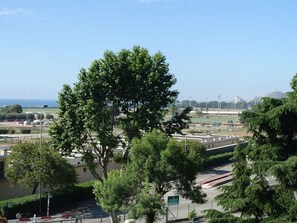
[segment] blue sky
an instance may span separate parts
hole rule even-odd
[[[290,90],[290,82],[297,70],[297,1],[279,0],[93,0],[0,0],[0,59],[1,75],[0,98],[55,99],[65,83],[71,85],[77,81],[77,75],[81,67],[88,68],[93,60],[101,58],[105,50],[111,50],[117,52],[124,48],[130,49],[136,44],[148,49],[152,55],[159,50],[166,56],[170,69],[177,79],[177,84],[173,87],[180,92],[179,99],[190,99],[199,101],[216,100],[220,94],[222,100],[233,100],[236,95],[248,100],[276,90],[285,92]]]

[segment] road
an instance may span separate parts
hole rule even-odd
[[[214,200],[214,197],[218,195],[220,192],[217,186],[215,187],[209,188],[205,188],[201,189],[207,194],[207,202],[203,204],[195,204],[191,202],[192,201],[180,197],[180,204],[177,206],[169,206],[169,210],[170,210],[172,214],[169,214],[169,220],[174,219],[174,217],[181,218],[187,218],[188,214],[191,209],[195,209],[198,216],[202,216],[204,214],[203,211],[209,209],[216,209],[220,210],[220,206],[219,208]],[[223,174],[227,172],[231,171],[231,164],[227,164],[229,165],[226,165],[207,170],[198,175],[196,182],[197,182],[216,176]],[[174,192],[175,191],[171,191],[164,196],[167,201],[167,197],[175,195]]]

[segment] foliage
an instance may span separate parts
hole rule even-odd
[[[130,160],[123,173],[117,175],[112,181],[117,186],[123,189],[111,190],[109,188],[107,200],[103,201],[113,205],[116,209],[124,206],[129,208],[135,218],[146,216],[146,222],[152,222],[157,218],[158,214],[163,213],[165,206],[165,202],[163,196],[174,187],[181,196],[191,199],[195,202],[200,203],[204,202],[205,194],[203,194],[200,187],[195,186],[196,175],[201,168],[202,159],[199,152],[202,151],[205,153],[205,146],[199,143],[200,148],[192,147],[186,152],[182,143],[177,142],[154,129],[151,133],[147,133],[140,139],[133,139]],[[121,198],[118,202],[110,197],[121,197],[124,193],[127,198]],[[127,186],[127,191],[123,190]],[[96,196],[100,201],[100,196]],[[110,185],[111,188],[115,187]]]
[[[124,211],[130,200],[129,199],[131,192],[135,189],[133,183],[131,176],[125,172],[114,170],[112,170],[109,174],[108,178],[104,180],[104,184],[98,181],[94,184],[94,188],[93,192],[95,196],[98,206],[102,207],[105,211],[109,212],[115,212],[120,210]]]
[[[0,129],[0,134],[8,134],[9,132],[9,130],[7,129]]]
[[[31,129],[21,129],[21,133],[24,134],[30,134],[31,133]]]
[[[78,184],[73,187],[69,188],[65,188],[62,190],[55,190],[51,192],[52,197],[50,202],[52,207],[56,207],[72,203],[86,200],[94,197],[94,194],[92,192],[94,181],[90,181]],[[37,213],[39,208],[39,195],[29,195],[27,196],[21,197],[5,200],[0,201],[0,207],[4,207],[5,212],[5,216],[9,219],[15,219],[16,213],[30,213],[32,218],[34,213]],[[45,207],[47,200],[47,195],[42,194],[42,206]],[[7,203],[11,203],[11,207],[7,207]]]
[[[12,120],[21,119],[21,120],[25,119],[26,116],[23,112],[22,114],[23,110],[21,106],[22,105],[17,104],[15,105],[11,105],[5,106],[0,109],[0,120]]]
[[[213,166],[220,165],[230,162],[232,157],[233,157],[233,152],[228,152],[224,153],[215,155],[208,156],[206,159],[205,164],[204,162],[204,167],[209,167]]]
[[[250,176],[251,172],[247,164],[246,158],[246,154],[243,147],[240,143],[235,149],[233,157],[235,161],[232,166],[233,166],[232,176],[233,178],[231,185],[222,186],[220,189],[223,193],[218,195],[216,198],[218,204],[222,206],[224,210],[231,213],[235,213],[239,212],[242,217],[244,212],[248,211],[248,209],[250,202],[247,197],[245,190],[251,183]]]
[[[135,203],[130,207],[130,215],[135,219],[145,216],[145,222],[147,223],[151,223],[155,222],[158,217],[165,214],[165,203],[163,197],[163,195],[156,193],[151,193],[151,187],[150,185],[146,183],[144,187],[135,195],[134,200]]]
[[[110,51],[105,52],[102,59],[96,60],[92,63],[88,70],[82,68],[78,76],[78,81],[72,89],[69,85],[64,85],[62,90],[59,94],[59,101],[58,120],[54,122],[49,131],[53,147],[64,154],[69,154],[74,149],[83,154],[82,158],[86,163],[92,175],[102,183],[108,178],[108,165],[114,154],[115,149],[120,145],[124,151],[120,159],[123,163],[128,160],[130,147],[133,138],[140,137],[145,132],[150,131],[155,128],[168,132],[176,132],[185,126],[188,108],[184,113],[175,115],[176,124],[173,122],[165,124],[164,119],[166,112],[166,107],[174,101],[178,92],[170,89],[177,81],[169,71],[169,66],[164,55],[158,51],[155,55],[150,55],[147,49],[136,46],[131,50],[124,49],[117,53]],[[170,129],[177,126],[174,131]]]
[[[10,163],[6,172],[6,176],[10,181],[14,183],[18,183],[27,188],[31,188],[33,189],[32,193],[34,194],[39,183],[45,188],[49,190],[53,190],[55,188],[62,188],[72,186],[76,183],[76,173],[73,167],[57,152],[52,149],[44,142],[42,143],[42,147],[37,143],[30,143],[26,142],[24,143],[20,143],[12,147],[12,152],[8,158],[8,162]]]
[[[119,145],[120,139],[124,137],[125,141],[120,142],[125,150],[123,156],[127,158],[131,142],[134,137],[140,137],[143,131],[149,131],[155,128],[162,128],[162,123],[166,110],[167,105],[172,102],[178,92],[169,90],[176,81],[172,74],[170,74],[168,66],[165,56],[159,52],[151,56],[146,49],[139,47],[135,47],[131,50],[122,50],[118,53],[106,51],[102,59],[94,61],[88,70],[82,69],[78,77],[78,81],[72,90],[71,86],[65,85],[59,95],[59,118],[52,126],[50,133],[52,137],[52,142],[55,147],[67,154],[74,148],[85,154],[83,157],[88,164],[93,175],[102,181],[104,181],[97,172],[93,165],[93,160],[99,158],[99,164],[103,171],[105,179],[107,177],[106,170],[109,158],[113,156],[114,149]],[[96,152],[96,157],[86,149],[87,146]],[[115,133],[115,127],[119,128],[122,130]]]
[[[26,119],[29,120],[34,120],[35,117],[33,113],[26,113]]]
[[[223,207],[224,212],[231,214],[233,213],[239,214],[240,218],[244,219],[248,222],[260,222],[264,220],[266,216],[268,216],[276,218],[280,216],[285,216],[289,207],[294,203],[292,191],[289,190],[282,185],[270,185],[266,179],[267,173],[260,169],[259,168],[259,163],[257,162],[250,164],[246,160],[247,149],[240,144],[235,149],[233,158],[235,161],[232,166],[233,178],[232,184],[223,186],[219,189],[223,192],[215,198],[219,204]],[[223,213],[210,211],[207,215],[209,219],[212,219],[214,223],[220,219],[224,222],[227,216]],[[222,213],[221,217],[217,217],[219,213]],[[228,219],[233,222],[229,215]],[[267,163],[271,165],[271,162]]]
[[[290,156],[296,154],[297,138],[296,140],[297,129],[294,124],[297,120],[297,104],[295,100],[291,101],[287,99],[283,99],[263,98],[262,104],[260,104],[251,111],[246,111],[242,113],[242,117],[249,132],[251,132],[254,143],[256,142],[258,147],[267,146],[273,150],[277,150],[278,152],[277,160],[285,160]]]
[[[22,113],[23,111],[22,106],[18,104],[14,104],[16,105],[9,105],[2,107],[1,112],[4,113]]]
[[[46,113],[45,118],[51,120],[49,119],[54,119],[54,115],[52,114],[47,114]]]
[[[272,175],[276,177],[279,182],[280,182],[288,188],[293,188],[291,189],[297,190],[297,156],[291,156],[293,157],[289,157],[286,161],[282,162],[278,162],[276,163],[269,169]]]
[[[11,121],[18,120],[22,120],[26,119],[26,115],[23,113],[6,113],[0,112],[0,120],[5,121],[3,120]]]
[[[92,181],[89,181],[77,184],[72,187],[66,187],[61,189],[55,190],[51,192],[52,197],[51,200],[51,205],[54,206],[59,207],[59,206],[68,204],[81,201],[87,200],[94,197],[93,191],[94,185],[96,181],[94,180],[90,180]]]
[[[192,220],[192,219],[197,217],[197,213],[195,209],[191,209],[189,213],[188,214],[188,218],[191,222]]]
[[[45,116],[44,114],[38,113],[37,116],[38,121],[39,120],[43,120]]]
[[[168,135],[177,134],[183,134],[181,130],[184,129],[188,128],[188,124],[190,121],[190,117],[188,116],[189,112],[193,109],[191,107],[187,107],[180,113],[176,112],[174,117],[171,118],[171,119],[164,122],[164,129],[163,131]]]
[[[208,216],[212,223],[218,219],[217,213],[221,214],[221,222],[224,222],[225,216],[231,213],[239,213],[243,219],[253,222],[296,222],[296,197],[294,197],[294,192],[296,195],[296,186],[297,162],[296,158],[297,150],[297,128],[296,124],[297,120],[297,84],[297,75],[295,75],[291,83],[293,91],[288,94],[288,98],[279,99],[267,98],[263,98],[261,103],[250,110],[242,113],[241,119],[252,136],[249,140],[249,144],[245,151],[241,150],[241,153],[234,153],[237,161],[233,166],[233,181],[231,185],[223,186],[222,189],[223,193],[216,197],[219,204],[223,206],[225,213],[209,211]],[[271,176],[275,177],[276,183],[272,183],[268,181]],[[249,165],[246,161],[246,156],[249,160]]]
[[[253,219],[245,219],[238,217],[236,217],[229,213],[224,213],[217,210],[211,209],[209,211],[208,209],[204,218],[208,220],[206,221],[209,223],[255,223],[257,222]]]
[[[220,104],[220,108],[225,109],[247,109],[250,107],[254,106],[256,102],[255,101],[245,102],[246,101],[240,102],[236,102],[238,103],[233,102],[229,102],[221,101],[222,102],[216,101],[203,101],[199,102],[195,100],[183,100],[177,103],[177,105],[178,108],[184,108],[189,107],[206,109],[217,109],[218,107],[219,102]]]

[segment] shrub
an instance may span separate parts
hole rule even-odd
[[[92,191],[95,180],[82,183],[78,184],[72,188],[68,188],[64,190],[57,190],[52,192],[51,205],[58,207],[72,203],[94,198],[94,195]],[[5,207],[5,216],[9,219],[14,219],[17,213],[28,213],[32,218],[33,214],[40,212],[39,211],[39,195],[35,194],[13,199],[5,200],[0,201],[0,207]],[[41,198],[41,202],[42,207],[46,207],[47,201],[47,195],[43,194]],[[12,206],[8,208],[7,205],[9,202]]]
[[[26,119],[29,120],[33,120],[34,118],[34,114],[32,113],[26,113]]]
[[[9,130],[7,129],[0,129],[0,134],[5,134],[9,133]]]
[[[219,154],[210,156],[206,159],[206,163],[205,161],[204,167],[207,167],[219,165],[231,162],[230,160],[233,156],[233,152],[225,152],[227,153]]]
[[[53,119],[54,119],[54,115],[50,114],[46,114],[45,118],[50,120]]]
[[[31,132],[31,130],[29,129],[23,129],[21,130],[22,134],[30,134]]]
[[[192,219],[197,217],[197,213],[195,209],[191,209],[191,210],[188,214],[188,218],[190,221],[194,220]]]
[[[15,134],[16,131],[13,129],[11,129],[10,132],[10,134]]]
[[[7,113],[5,116],[6,119],[9,120],[25,120],[26,118],[26,114],[22,113]]]

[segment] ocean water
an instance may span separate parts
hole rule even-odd
[[[18,104],[22,106],[24,108],[30,108],[39,107],[45,105],[46,105],[51,108],[57,108],[58,106],[57,100],[41,99],[1,99],[0,97],[0,107],[7,105],[13,105]]]

